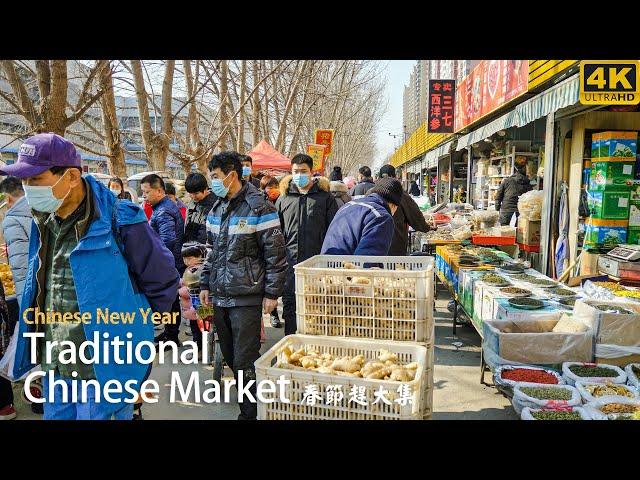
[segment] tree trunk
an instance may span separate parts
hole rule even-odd
[[[111,68],[106,68],[102,70],[100,77],[100,83],[101,87],[104,91],[101,101],[102,118],[104,135],[104,144],[108,159],[108,168],[110,174],[126,180],[127,175],[124,150],[122,146],[119,126],[116,113],[116,109]]]
[[[260,103],[259,88],[255,88],[259,81],[259,61],[255,60],[252,63],[252,87],[254,90],[252,104],[253,102],[252,119],[252,143],[254,147],[258,144],[261,139],[260,136],[260,122],[261,114],[260,109],[261,105]]]
[[[67,60],[51,60],[51,90],[47,101],[42,103],[42,111],[43,123],[39,130],[41,132],[52,132],[64,136],[66,129],[67,119],[66,114],[68,81],[67,78]]]
[[[228,130],[229,116],[227,111],[228,99],[228,63],[226,60],[222,60],[220,70],[220,85],[219,89],[220,93],[220,127],[223,132]],[[225,132],[220,139],[219,144],[222,151],[228,150],[228,141],[229,135]]]
[[[240,99],[238,123],[238,128],[236,150],[240,153],[244,153],[245,149],[244,144],[244,139],[245,111],[244,106],[246,94],[246,60],[242,60],[241,66],[240,91]]]
[[[138,113],[140,124],[141,134],[147,158],[147,163],[152,170],[155,170],[154,160],[155,156],[153,141],[154,133],[151,127],[149,110],[146,89],[140,60],[131,60],[131,67],[134,80]]]

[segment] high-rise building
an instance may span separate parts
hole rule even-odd
[[[458,83],[471,71],[473,61],[465,60],[418,60],[415,65],[409,77],[408,84],[404,86],[403,95],[403,126],[406,126],[406,131],[407,137],[417,129],[426,120],[427,116],[429,93],[429,79],[455,79]]]

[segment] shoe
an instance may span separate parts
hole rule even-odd
[[[272,327],[275,328],[281,328],[282,326],[282,325],[278,317],[274,316],[271,316],[270,321]]]
[[[142,404],[140,404],[135,406],[134,405],[134,410],[132,418],[132,420],[143,420],[143,417],[141,411]]]
[[[0,420],[11,420],[16,418],[17,414],[17,413],[13,405],[8,405],[0,409]]]

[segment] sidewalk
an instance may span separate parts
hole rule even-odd
[[[480,384],[480,337],[471,326],[458,327],[456,338],[452,334],[451,315],[447,310],[448,296],[445,291],[439,291],[439,298],[436,302],[435,325],[434,411],[432,419],[443,420],[513,420],[518,418],[510,406],[510,402],[493,388]],[[158,365],[156,361],[150,378],[157,380],[160,387],[159,403],[155,404],[148,404],[143,407],[143,417],[147,420],[235,420],[239,412],[234,391],[231,404],[199,404],[192,401],[169,403],[169,384],[172,369],[180,372],[183,383],[186,384],[190,373],[194,368],[200,373],[201,379],[212,378],[212,367],[200,365]],[[265,326],[266,342],[260,351],[265,352],[284,335],[284,328],[275,329],[270,326],[269,317],[264,316]],[[28,406],[20,399],[20,390],[23,384],[16,384],[14,388],[19,419],[40,419],[41,416],[33,414]],[[188,327],[182,327],[181,340],[191,339],[183,333]],[[232,378],[231,372],[225,368],[225,377]],[[463,346],[456,348],[452,342],[462,342]],[[486,381],[491,383],[490,374],[486,374]]]

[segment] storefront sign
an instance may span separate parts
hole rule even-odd
[[[456,132],[494,111],[527,91],[528,77],[528,60],[482,60],[458,86],[456,93],[455,128]]]
[[[317,144],[307,144],[307,154],[312,157],[313,161],[313,172],[319,172],[324,170],[324,163],[326,146]]]
[[[427,123],[428,133],[453,133],[454,128],[455,90],[455,80],[429,80],[429,98]]]
[[[316,129],[314,137],[315,137],[315,144],[322,145],[326,145],[325,156],[329,156],[331,154],[334,135],[334,129]]]
[[[580,65],[580,102],[585,105],[637,105],[640,101],[640,62],[636,60],[626,61],[582,61]]]

